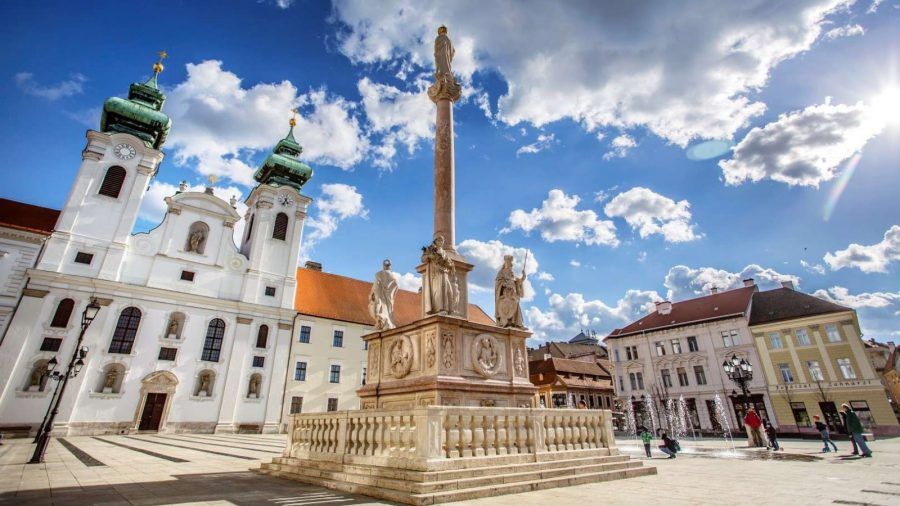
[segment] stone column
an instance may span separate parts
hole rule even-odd
[[[436,123],[434,169],[434,237],[440,235],[444,236],[446,248],[450,251],[455,251],[455,172],[453,118],[452,102],[447,94],[443,94],[436,102]]]

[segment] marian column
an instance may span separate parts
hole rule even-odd
[[[458,286],[459,299],[455,315],[464,318],[468,318],[467,275],[473,266],[456,252],[455,221],[455,171],[453,115],[453,103],[461,97],[461,88],[452,72],[451,63],[455,52],[451,41],[448,36],[446,26],[440,26],[434,44],[435,72],[435,82],[428,90],[428,96],[436,105],[435,151],[434,160],[434,226],[433,239],[443,238],[444,246],[456,267],[456,282]],[[423,317],[428,315],[429,311],[423,303]],[[421,265],[419,272],[423,272]]]

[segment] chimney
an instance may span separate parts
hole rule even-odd
[[[710,289],[710,293],[714,295],[715,294],[717,294],[719,290],[718,287],[714,286],[713,285]]]
[[[304,265],[304,267],[310,270],[312,270],[321,272],[322,270],[322,264],[318,262],[310,261],[306,261]]]
[[[784,280],[786,281],[781,281],[781,287],[789,289],[794,290],[794,286],[793,281],[789,280]]]
[[[672,305],[671,301],[663,301],[661,302],[656,302],[656,308],[658,313],[662,315],[667,315],[671,313]]]
[[[552,359],[552,355],[548,353],[545,353],[544,356],[544,360],[548,360]]]
[[[755,285],[755,283],[753,278],[746,278],[748,279],[744,279],[743,282],[744,287],[750,287]]]

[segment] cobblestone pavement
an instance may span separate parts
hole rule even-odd
[[[366,498],[260,475],[247,471],[279,454],[286,438],[281,435],[246,435],[194,434],[55,438],[49,447],[45,464],[26,465],[34,448],[29,439],[7,440],[0,448],[0,505],[191,504],[294,506],[321,505],[390,504]],[[644,464],[658,466],[659,475],[621,481],[599,483],[456,503],[486,506],[514,504],[518,506],[539,505],[647,504],[662,501],[668,504],[813,504],[900,505],[900,439],[873,441],[874,459],[848,458],[848,443],[838,443],[842,452],[821,454],[818,441],[782,441],[786,450],[775,457],[769,452],[738,447],[735,453],[724,440],[682,441],[685,452],[668,461],[657,451]],[[619,443],[621,451],[643,459],[643,447],[625,439]]]

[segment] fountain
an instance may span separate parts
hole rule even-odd
[[[657,431],[659,427],[658,419],[656,415],[656,411],[652,400],[652,396],[648,394],[648,395],[644,397],[645,409],[649,415],[651,427],[650,428],[654,435],[658,435]]]
[[[724,431],[724,437],[730,444],[731,448],[731,452],[733,455],[737,455],[731,431],[730,424],[728,420],[728,413],[725,405],[717,392],[714,397],[714,402],[716,409],[716,416],[720,425]]]
[[[690,417],[690,413],[683,395],[681,395],[677,402],[678,415],[681,422],[685,438],[689,427],[693,439],[696,439],[696,434],[693,423]]]

